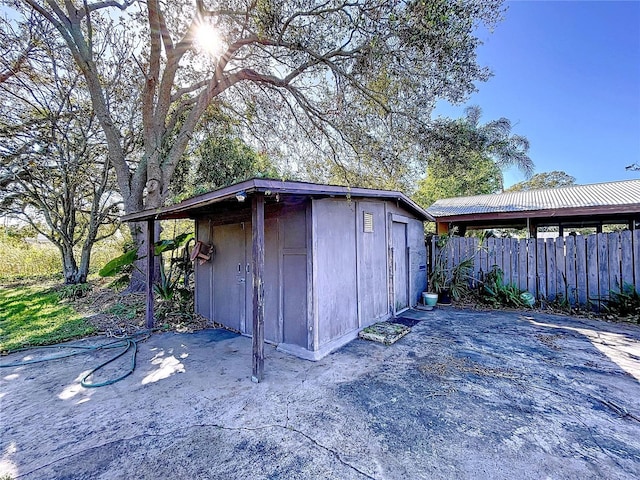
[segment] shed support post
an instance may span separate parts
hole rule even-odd
[[[155,223],[154,219],[149,219],[147,222],[147,233],[146,244],[147,248],[146,255],[147,259],[146,292],[146,328],[151,330],[154,326],[154,299],[153,295],[154,273],[155,268],[154,255],[155,231]]]
[[[252,199],[252,249],[253,271],[253,329],[252,342],[253,350],[252,381],[256,383],[262,381],[264,369],[264,286],[263,282],[264,274],[264,194],[260,192],[256,192]]]
[[[526,220],[527,222],[527,238],[533,238],[533,239],[537,238],[537,224],[536,224],[532,222],[531,221],[529,217],[528,216]]]

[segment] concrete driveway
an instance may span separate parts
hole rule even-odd
[[[97,355],[84,355],[42,364],[1,369],[0,478],[39,479],[201,479],[212,478],[237,479],[443,479],[640,478],[640,327],[547,315],[441,309],[418,314],[409,312],[406,316],[423,319],[393,347],[357,340],[317,363],[300,360],[267,348],[264,383],[250,383],[251,340],[218,329],[189,334],[159,333],[140,345],[136,373],[114,385],[92,390],[79,387],[78,379],[98,363]],[[1,358],[3,364],[25,358],[24,353]],[[41,355],[37,349],[26,354]]]

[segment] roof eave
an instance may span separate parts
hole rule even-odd
[[[240,192],[251,194],[257,192],[268,192],[297,195],[323,196],[349,196],[387,199],[399,201],[424,221],[435,221],[434,217],[400,192],[392,191],[345,187],[328,185],[261,179],[252,179],[195,197],[183,201],[175,205],[154,209],[149,209],[125,215],[120,219],[124,222],[130,222],[168,218],[188,218],[193,211],[213,204],[232,199]]]
[[[561,208],[538,210],[530,210],[487,212],[463,214],[433,215],[436,222],[462,222],[474,220],[502,219],[521,218],[534,218],[577,215],[603,215],[635,213],[640,213],[640,204],[632,204],[630,205],[619,205],[584,207],[577,207]]]

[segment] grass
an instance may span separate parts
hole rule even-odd
[[[62,279],[61,271],[62,269],[59,251],[52,244],[39,244],[33,245],[23,242],[7,242],[0,240],[0,252],[2,252],[3,264],[0,274],[0,281],[7,281],[25,278],[50,278],[58,276]]]
[[[57,293],[46,286],[37,285],[33,286],[1,287],[0,292],[0,352],[12,351],[24,347],[53,344],[88,335],[94,332],[95,328],[79,315],[70,305],[61,302]]]
[[[49,243],[29,243],[22,241],[7,239],[0,236],[0,252],[3,262],[0,271],[0,282],[8,282],[22,280],[52,279],[63,280],[60,253],[54,245]],[[90,273],[96,272],[110,260],[122,254],[123,248],[123,240],[112,238],[94,244],[91,257]],[[79,250],[76,254],[76,260],[80,262],[80,253]]]

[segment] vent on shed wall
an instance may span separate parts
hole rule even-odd
[[[363,212],[363,218],[364,232],[367,233],[372,233],[373,231],[373,214],[369,212]]]

